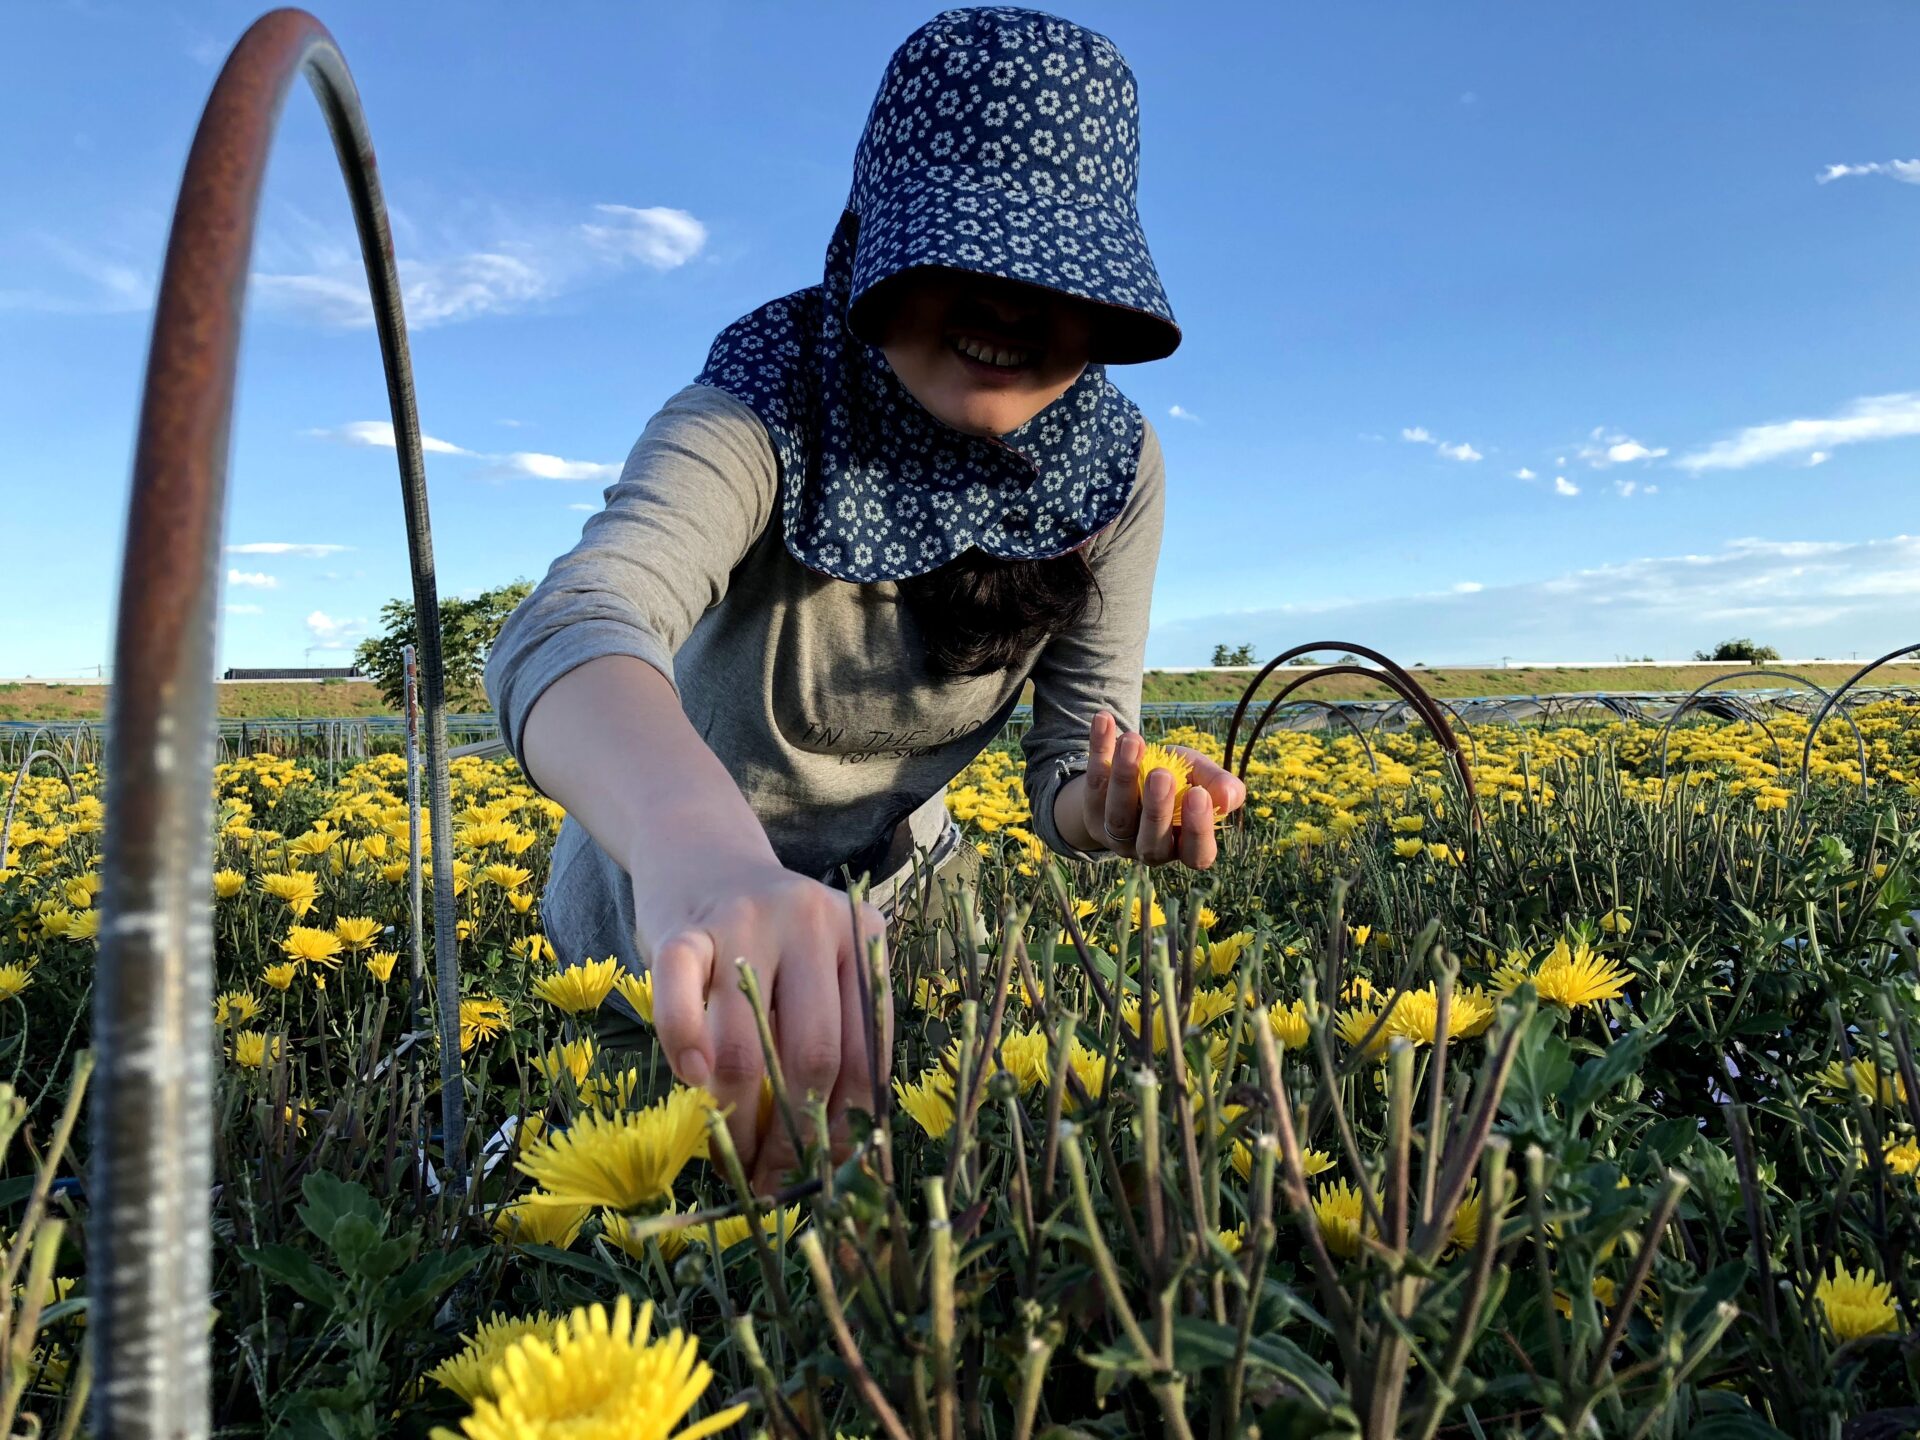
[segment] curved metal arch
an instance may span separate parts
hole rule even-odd
[[[1433,703],[1448,715],[1452,722],[1459,727],[1458,733],[1465,736],[1472,763],[1478,765],[1477,741],[1472,733],[1471,727],[1455,706],[1438,697],[1430,697]],[[1375,712],[1372,724],[1366,728],[1377,733],[1391,716],[1400,710],[1412,708],[1409,700],[1402,698]]]
[[[1729,680],[1759,675],[1790,680],[1826,698],[1820,713],[1823,718],[1834,699],[1824,688],[1797,673],[1770,669],[1753,670],[1749,669],[1712,678],[1698,686],[1668,716],[1662,726],[1660,754],[1662,792],[1668,780],[1668,744],[1673,726],[1708,690]],[[1843,711],[1857,742],[1861,771],[1861,788],[1863,795],[1868,790],[1867,757],[1863,734],[1855,721]],[[1774,748],[1777,769],[1784,772],[1784,756],[1777,737],[1755,707],[1743,699],[1741,703],[1746,704]],[[1809,773],[1806,762],[1810,756],[1813,731],[1810,727],[1800,777],[1801,789],[1806,789]]]
[[[1364,657],[1379,666],[1388,686],[1417,709],[1444,750],[1448,752],[1466,790],[1475,824],[1484,823],[1471,766],[1446,718],[1433,699],[1402,667],[1381,653],[1363,645],[1339,642],[1313,642],[1288,649],[1268,662],[1249,681],[1236,708],[1223,752],[1230,765],[1240,726],[1258,688],[1275,669],[1298,656],[1326,650],[1336,650]],[[1333,673],[1334,667],[1324,667],[1291,682],[1282,693],[1283,697],[1315,674]],[[1236,771],[1244,781],[1245,766],[1252,749],[1251,741]],[[1363,670],[1371,679],[1382,679],[1382,675]],[[1236,814],[1244,825],[1244,808]]]
[[[1830,694],[1810,724],[1803,748],[1802,772],[1803,778],[1808,772],[1812,747],[1818,731],[1832,709],[1840,705],[1843,699],[1866,675],[1898,658],[1920,652],[1920,643],[1898,648],[1864,665]],[[1866,790],[1867,780],[1864,744],[1862,740],[1862,789]],[[1848,716],[1858,738],[1861,734],[1856,723]]]
[[[77,792],[70,769],[54,750],[30,749],[16,770],[10,787],[3,817],[0,817],[0,867],[4,867],[10,840],[11,828],[19,794],[36,759],[47,759],[58,767],[69,794],[70,803],[77,800]]]
[[[207,1314],[211,1215],[211,835],[208,810],[214,748],[214,613],[237,352],[258,201],[275,126],[294,76],[305,75],[324,115],[349,192],[371,296],[391,404],[424,666],[435,850],[452,854],[438,612],[421,441],[398,276],[370,138],[352,78],[331,35],[312,15],[286,8],[261,17],[236,44],[214,85],[193,140],[175,208],[156,309],[139,421],[116,624],[113,716],[108,739],[101,938],[94,1010],[90,1270],[97,1278],[87,1328],[96,1374],[91,1430],[106,1440],[202,1440],[210,1422]],[[464,1155],[464,1106],[457,1032],[457,959],[452,865],[434,867],[444,1145],[456,1173]]]

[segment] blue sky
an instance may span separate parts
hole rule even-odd
[[[1173,358],[1113,372],[1161,431],[1170,475],[1149,662],[1201,663],[1215,642],[1363,641],[1411,663],[1681,656],[1729,635],[1753,635],[1792,656],[1869,654],[1920,638],[1920,538],[1906,536],[1920,455],[1919,96],[1910,79],[1920,8],[1853,0],[1848,5],[1375,3],[1362,6],[1101,4],[1067,12],[1117,40],[1142,87],[1142,218],[1186,340]],[[889,52],[933,7],[872,4],[349,4],[326,7],[368,108],[403,260],[424,429],[451,448],[428,457],[442,591],[537,577],[568,546],[655,406],[698,371],[715,330],[760,302],[816,281],[865,112]],[[0,675],[76,674],[108,660],[134,415],[165,228],[186,148],[218,62],[254,7],[92,1],[12,7],[0,124],[0,540],[7,558]],[[276,150],[262,215],[230,475],[222,663],[339,663],[408,574],[393,452],[377,444],[386,404],[343,193],[315,105],[295,92]]]

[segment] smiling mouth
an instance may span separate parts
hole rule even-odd
[[[959,335],[951,338],[949,342],[954,351],[964,357],[997,370],[1013,371],[1030,367],[1038,356],[1038,350],[1027,347],[1015,347],[999,344],[970,335]]]

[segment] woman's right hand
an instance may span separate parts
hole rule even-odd
[[[848,894],[785,868],[770,856],[717,857],[710,851],[675,864],[657,855],[634,883],[637,942],[652,969],[655,1030],[676,1076],[686,1084],[704,1086],[727,1111],[730,1134],[757,1193],[769,1193],[799,1161],[778,1113],[759,1126],[764,1053],[751,1003],[742,989],[733,961],[740,956],[756,973],[788,1091],[798,1107],[810,1093],[826,1098],[835,1151],[844,1148],[846,1108],[874,1109],[876,1084],[884,1087],[891,1050],[891,987],[874,986],[882,1029],[879,1076],[870,1067],[858,971],[866,941],[887,931],[878,907],[862,903],[858,949]]]

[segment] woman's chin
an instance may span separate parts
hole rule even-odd
[[[982,436],[998,436],[1018,428],[1045,406],[1044,398],[970,386],[951,389],[941,396],[939,405],[933,411],[937,418],[955,429]]]

